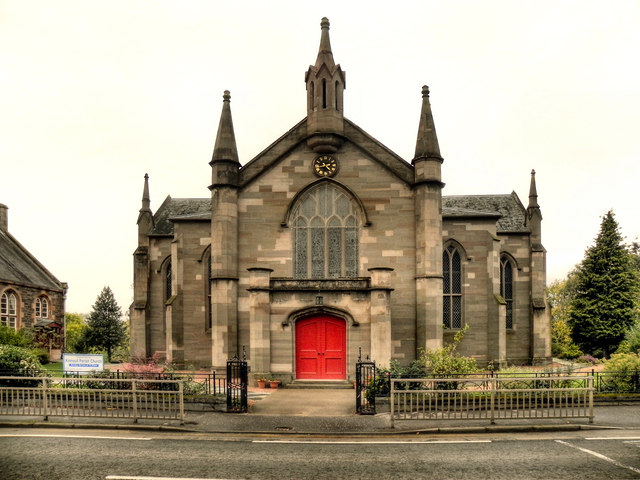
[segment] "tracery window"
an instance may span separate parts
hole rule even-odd
[[[49,316],[49,307],[48,300],[44,297],[40,297],[36,299],[35,306],[35,317],[38,319],[47,319]]]
[[[500,262],[500,294],[506,302],[506,329],[513,329],[513,271],[514,271],[512,262],[508,257],[503,255]]]
[[[462,279],[461,256],[459,251],[452,244],[445,248],[443,255],[443,324],[446,329],[458,329],[462,328]]]
[[[4,292],[0,298],[0,321],[3,325],[13,329],[17,329],[17,299],[16,295],[12,292]]]
[[[358,250],[360,221],[354,203],[344,191],[329,183],[322,183],[304,194],[293,208],[291,225],[293,229],[294,271],[294,278],[324,278],[357,277],[359,261]]]

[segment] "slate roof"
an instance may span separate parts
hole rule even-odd
[[[526,224],[526,210],[514,191],[510,194],[490,195],[475,195],[443,196],[442,200],[443,214],[443,218],[468,217],[497,217],[497,233],[528,233],[530,230]]]
[[[497,222],[497,233],[526,233],[530,231],[525,222],[526,218],[526,210],[515,193],[508,194],[443,196],[442,200],[443,208],[443,218],[495,218]],[[171,236],[173,232],[173,221],[203,221],[210,220],[211,214],[211,200],[207,198],[173,198],[168,196],[158,210],[154,216],[154,227],[149,234],[160,236]]]
[[[154,226],[149,234],[162,236],[173,234],[173,224],[171,220],[184,219],[199,220],[210,219],[211,215],[211,198],[172,198],[168,195],[167,197],[154,216]]]
[[[0,281],[49,290],[63,292],[64,288],[61,282],[52,274],[21,244],[8,232],[0,229]]]

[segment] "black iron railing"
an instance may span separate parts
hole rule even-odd
[[[376,412],[375,398],[376,394],[375,383],[377,380],[375,362],[370,361],[368,357],[364,360],[361,359],[361,351],[356,366],[356,410],[358,414],[365,415],[374,415]]]
[[[227,361],[227,388],[226,392],[227,404],[227,412],[232,413],[246,413],[248,409],[248,367],[243,348],[243,358],[239,360],[237,356],[232,359]]]

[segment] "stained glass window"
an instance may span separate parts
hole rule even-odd
[[[328,183],[322,183],[305,193],[294,207],[292,213],[294,260],[294,278],[325,278],[358,277],[358,238],[359,224],[357,212],[353,202],[346,193],[337,187]]]
[[[453,245],[449,245],[443,252],[443,323],[445,328],[454,329],[458,329],[462,328],[462,284],[461,257],[459,252]]]

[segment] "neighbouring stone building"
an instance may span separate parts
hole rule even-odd
[[[38,341],[49,351],[51,359],[56,360],[61,358],[63,342],[66,292],[68,288],[67,284],[60,281],[52,274],[16,239],[8,232],[8,207],[0,203],[0,324],[15,329],[28,328],[36,330]]]
[[[405,364],[415,358],[420,348],[433,349],[451,341],[456,331],[470,326],[458,351],[483,363],[544,363],[550,359],[550,316],[545,300],[545,251],[541,242],[541,217],[533,171],[527,208],[515,193],[477,196],[442,196],[441,158],[427,88],[422,88],[422,104],[414,158],[408,163],[343,116],[344,71],[334,61],[329,38],[329,21],[323,18],[318,58],[305,74],[307,116],[250,161],[243,164],[238,157],[231,115],[229,91],[224,93],[220,122],[211,161],[212,177],[209,198],[166,198],[154,215],[150,209],[149,180],[146,174],[138,221],[138,246],[134,254],[134,301],[131,307],[131,353],[142,358],[157,354],[174,363],[219,368],[245,347],[252,374],[289,381],[304,379],[352,379],[359,351],[385,366],[393,359]]]

